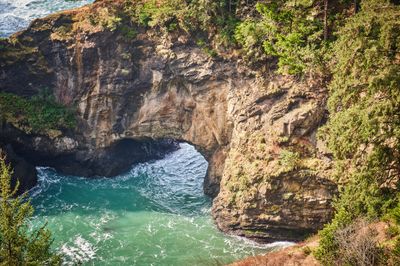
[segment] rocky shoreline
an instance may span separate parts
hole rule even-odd
[[[205,157],[209,164],[204,184],[204,192],[214,198],[212,215],[221,230],[264,242],[287,240],[299,241],[320,229],[334,215],[331,203],[337,192],[336,184],[329,179],[330,161],[329,152],[316,137],[317,130],[326,120],[325,108],[327,95],[324,81],[317,78],[299,81],[292,77],[277,75],[260,77],[258,72],[247,67],[234,56],[224,58],[211,56],[195,43],[193,36],[181,31],[163,34],[154,30],[136,27],[137,35],[128,39],[121,27],[114,30],[89,24],[85,19],[90,14],[95,16],[105,8],[120,10],[121,2],[98,1],[92,5],[55,14],[32,22],[29,28],[1,41],[0,66],[0,91],[27,97],[37,94],[43,87],[51,88],[57,102],[76,110],[78,125],[74,130],[64,130],[55,134],[31,134],[14,127],[9,120],[2,124],[1,143],[11,145],[16,154],[35,165],[46,164],[66,173],[90,176],[97,175],[115,175],[139,159],[145,160],[158,157],[176,147],[175,142],[183,141],[192,144]]]

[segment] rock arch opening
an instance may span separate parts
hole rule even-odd
[[[20,145],[14,142],[12,146],[17,154],[24,154],[24,159],[34,166],[43,166],[52,167],[61,174],[80,176],[91,178],[100,177],[108,177],[112,178],[128,171],[134,165],[147,162],[154,160],[159,160],[180,149],[188,150],[189,154],[184,156],[200,158],[207,166],[204,175],[204,192],[210,196],[216,195],[208,192],[212,189],[219,190],[219,184],[214,184],[208,177],[216,171],[208,163],[214,158],[207,151],[196,145],[190,142],[169,138],[161,138],[155,139],[145,137],[141,138],[124,138],[116,140],[105,148],[93,149],[75,149],[71,152],[47,153],[35,150],[33,146],[25,145]]]

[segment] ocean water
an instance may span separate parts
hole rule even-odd
[[[186,266],[199,265],[221,265],[251,255],[267,252],[291,243],[276,243],[268,245],[258,245],[250,241],[221,233],[214,224],[210,214],[211,199],[203,194],[202,185],[207,167],[205,159],[189,144],[181,144],[181,149],[167,156],[163,159],[133,166],[130,171],[115,178],[105,178],[89,179],[81,177],[60,175],[51,168],[39,168],[39,184],[29,193],[36,213],[31,222],[33,227],[38,227],[47,222],[49,229],[53,232],[54,246],[64,257],[65,265],[178,265]],[[0,37],[5,37],[28,26],[31,20],[58,11],[83,5],[94,1],[86,0],[0,0]]]
[[[38,168],[40,178],[39,185],[32,190],[32,203],[37,211],[32,222],[34,226],[39,226],[47,221],[55,239],[55,245],[64,256],[67,264],[73,265],[80,262],[86,265],[221,265],[247,256],[266,252],[286,245],[289,243],[276,243],[269,245],[259,245],[250,241],[221,233],[214,224],[210,214],[211,200],[203,194],[202,185],[207,167],[205,159],[189,144],[180,144],[180,149],[168,155],[164,159],[136,165],[128,172],[115,178],[105,178],[91,179],[61,175],[49,168]]]
[[[0,0],[0,37],[7,37],[13,33],[26,28],[33,19],[46,16],[47,15],[59,11],[73,8],[81,6],[93,2],[93,0]]]

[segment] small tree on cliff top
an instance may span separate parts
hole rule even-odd
[[[0,154],[0,197],[0,265],[60,265],[61,261],[60,256],[53,253],[51,249],[52,240],[50,232],[44,226],[39,229],[31,232],[28,227],[28,220],[33,214],[33,208],[28,200],[26,200],[26,194],[18,197],[16,194],[19,184],[12,188],[11,185],[11,177],[12,171],[10,166],[6,164],[4,156]]]

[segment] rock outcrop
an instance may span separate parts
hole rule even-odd
[[[264,255],[260,255],[246,258],[228,265],[229,266],[321,266],[321,262],[320,264],[313,255],[312,252],[319,244],[319,240],[314,237],[304,242],[298,243],[296,245],[285,248],[281,250],[275,251],[270,252]]]
[[[235,124],[230,144],[230,149],[225,162],[225,169],[221,184],[221,191],[213,204],[213,214],[219,226],[224,230],[261,241],[290,240],[302,239],[330,220],[332,215],[331,202],[337,186],[328,178],[330,164],[328,159],[317,148],[318,144],[315,135],[324,118],[325,94],[324,89],[320,87],[321,82],[297,82],[284,77],[275,77],[262,86],[254,84],[244,91],[238,90],[234,98],[244,108],[236,110],[232,115]]]
[[[37,184],[37,174],[36,169],[33,165],[29,163],[22,157],[17,155],[10,144],[6,144],[4,145],[0,145],[1,156],[4,156],[6,164],[12,168],[11,181],[11,187],[14,188],[18,185],[17,192],[16,190],[16,195],[20,195],[27,191],[33,187]]]
[[[326,93],[322,81],[317,79],[300,82],[288,77],[278,76],[259,78],[257,73],[240,64],[236,59],[213,58],[196,45],[194,39],[186,33],[178,31],[166,34],[134,26],[137,36],[130,38],[119,28],[112,30],[100,25],[93,25],[86,20],[87,16],[105,9],[110,2],[99,1],[92,5],[35,20],[28,29],[12,36],[10,41],[3,41],[0,57],[0,90],[27,96],[35,95],[43,87],[52,88],[57,100],[64,105],[76,107],[80,126],[73,132],[65,132],[57,136],[40,136],[4,134],[2,138],[12,144],[20,154],[31,154],[28,159],[38,158],[45,164],[60,166],[53,161],[58,158],[64,161],[64,171],[71,173],[92,165],[96,169],[113,158],[112,148],[133,140],[132,146],[140,147],[138,154],[145,154],[154,141],[169,139],[191,143],[210,162],[204,184],[205,193],[214,197],[213,214],[219,227],[223,230],[262,241],[297,240],[320,228],[332,215],[331,202],[337,186],[326,177],[330,162],[320,150],[315,135],[325,116]],[[117,9],[121,1],[115,1],[113,8]]]

